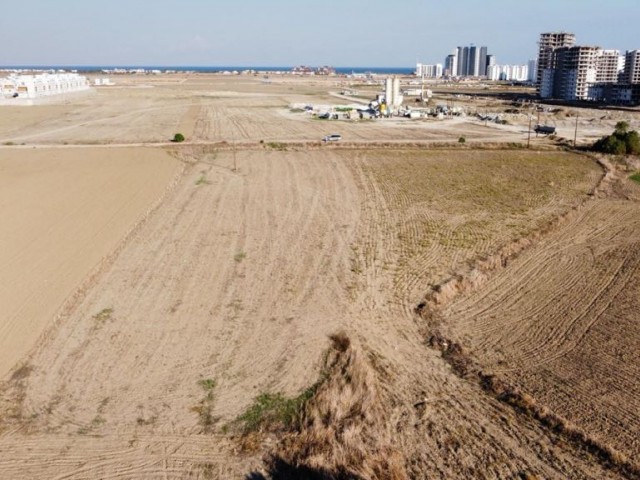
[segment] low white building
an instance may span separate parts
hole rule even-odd
[[[428,78],[438,78],[443,76],[443,64],[435,64],[431,65],[418,63],[416,66],[416,76]]]
[[[11,75],[5,78],[0,79],[1,89],[1,93],[3,97],[12,97],[33,99],[39,97],[55,95],[80,91],[89,89],[89,83],[86,77],[78,75],[77,73],[67,73],[51,74],[45,73],[34,75]]]

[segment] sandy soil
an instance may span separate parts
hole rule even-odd
[[[557,217],[578,207],[569,219],[467,297],[456,297],[443,318],[448,334],[472,346],[479,362],[515,380],[595,435],[637,452],[632,436],[637,434],[637,357],[633,353],[637,267],[634,186],[626,184],[592,195],[604,172],[590,157],[550,151],[369,149],[367,142],[455,141],[463,133],[470,141],[519,142],[526,138],[521,125],[485,125],[472,119],[418,122],[322,122],[288,110],[290,102],[331,102],[332,80],[282,79],[266,85],[259,79],[180,75],[121,79],[120,84],[61,105],[41,105],[0,124],[0,141],[37,144],[40,148],[1,145],[0,210],[16,227],[0,241],[12,268],[2,282],[1,302],[19,300],[19,285],[30,285],[32,291],[15,305],[16,319],[34,296],[43,301],[33,315],[37,334],[4,321],[7,343],[22,335],[31,341],[47,330],[28,355],[28,347],[5,362],[14,368],[0,383],[0,478],[265,478],[262,455],[281,449],[280,436],[261,435],[250,452],[240,452],[232,422],[263,392],[297,395],[318,380],[331,334],[342,329],[353,343],[343,369],[334,370],[317,399],[356,416],[359,423],[340,434],[375,458],[389,451],[404,473],[392,478],[620,478],[587,451],[483,392],[478,383],[459,377],[437,351],[425,345],[427,326],[414,310],[426,293],[501,248],[544,230]],[[600,399],[587,399],[590,386],[603,376],[593,363],[620,368]],[[346,149],[302,145],[337,130],[351,143]],[[163,143],[181,129],[188,143],[171,147]],[[236,149],[215,147],[222,140],[241,144]],[[69,284],[44,282],[63,273]],[[539,327],[540,312],[549,318],[548,327]],[[324,453],[309,461],[323,467]],[[30,258],[36,266],[20,269]]]
[[[70,297],[89,272],[114,251],[127,233],[161,197],[173,177],[179,173],[181,164],[161,151],[138,149],[109,150],[89,149],[67,152],[37,149],[21,150],[4,150],[0,159],[0,215],[3,224],[0,239],[0,318],[0,372],[4,375],[32,348],[36,340],[51,323],[64,301]]]
[[[640,297],[638,240],[640,233],[637,201],[601,199],[591,202],[558,231],[521,257],[477,292],[451,305],[446,311],[444,322],[453,336],[468,344],[489,371],[503,376],[603,442],[610,444],[630,458],[640,456],[640,411],[638,383],[640,363],[638,352]]]

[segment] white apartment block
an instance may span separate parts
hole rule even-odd
[[[596,83],[617,83],[624,64],[624,58],[618,50],[601,50],[597,51],[596,66],[597,71],[596,76]]]
[[[32,99],[47,96],[56,95],[80,91],[89,89],[89,83],[86,77],[73,73],[49,74],[45,73],[36,75],[13,75],[0,79],[0,95],[4,97],[12,97]]]
[[[438,78],[443,76],[443,64],[431,64],[433,65],[417,63],[416,68],[416,76],[427,78]]]
[[[489,80],[499,81],[513,81],[524,82],[528,80],[529,76],[529,65],[491,65],[487,67],[487,76]]]

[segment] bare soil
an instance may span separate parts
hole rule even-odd
[[[637,456],[637,301],[637,185],[627,182],[624,167],[577,154],[551,151],[408,148],[406,144],[456,141],[461,134],[478,143],[523,143],[527,132],[517,125],[486,126],[470,118],[439,121],[322,122],[288,110],[291,102],[334,102],[335,80],[278,78],[268,85],[255,77],[175,76],[113,78],[119,84],[57,105],[0,108],[0,113],[16,113],[14,122],[0,122],[0,141],[29,144],[1,146],[0,210],[15,226],[2,242],[1,264],[19,259],[2,279],[1,302],[12,306],[27,285],[26,298],[15,303],[15,320],[1,323],[7,345],[22,341],[25,346],[8,359],[0,387],[0,478],[301,478],[322,474],[332,478],[619,478],[626,473],[599,460],[592,452],[484,392],[478,382],[460,375],[426,340],[437,326],[415,312],[426,296],[439,300],[427,306],[440,321],[437,329],[464,345],[482,368],[522,387],[539,401],[629,457]],[[263,393],[297,396],[320,379],[294,431],[267,430],[241,439],[234,421]],[[320,136],[340,132],[349,146],[318,147]],[[39,300],[30,328],[18,307]],[[47,282],[77,260],[68,281]],[[188,140],[172,147],[166,142],[179,130]],[[482,263],[494,267],[481,272],[473,266]]]
[[[0,160],[0,216],[3,220],[0,239],[0,370],[4,376],[33,346],[38,337],[49,327],[64,301],[71,297],[90,271],[99,269],[131,230],[162,197],[169,183],[180,173],[181,164],[161,150],[127,149],[88,149],[69,151],[56,151],[36,149],[3,151]]]

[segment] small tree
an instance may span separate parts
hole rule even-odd
[[[185,139],[184,135],[180,133],[176,133],[173,138],[172,142],[179,143],[184,141]]]
[[[636,130],[625,133],[626,154],[640,155],[640,136]]]
[[[466,138],[464,136],[460,136],[458,140],[458,143],[463,144],[466,142]]]
[[[597,151],[610,154],[621,155],[627,154],[636,155],[640,155],[640,136],[636,130],[629,131],[629,123],[622,121],[616,124],[614,132],[610,135],[604,137],[595,142],[593,149]]]
[[[616,123],[615,128],[614,134],[626,134],[628,131],[630,126],[628,122],[624,121],[620,121]]]

